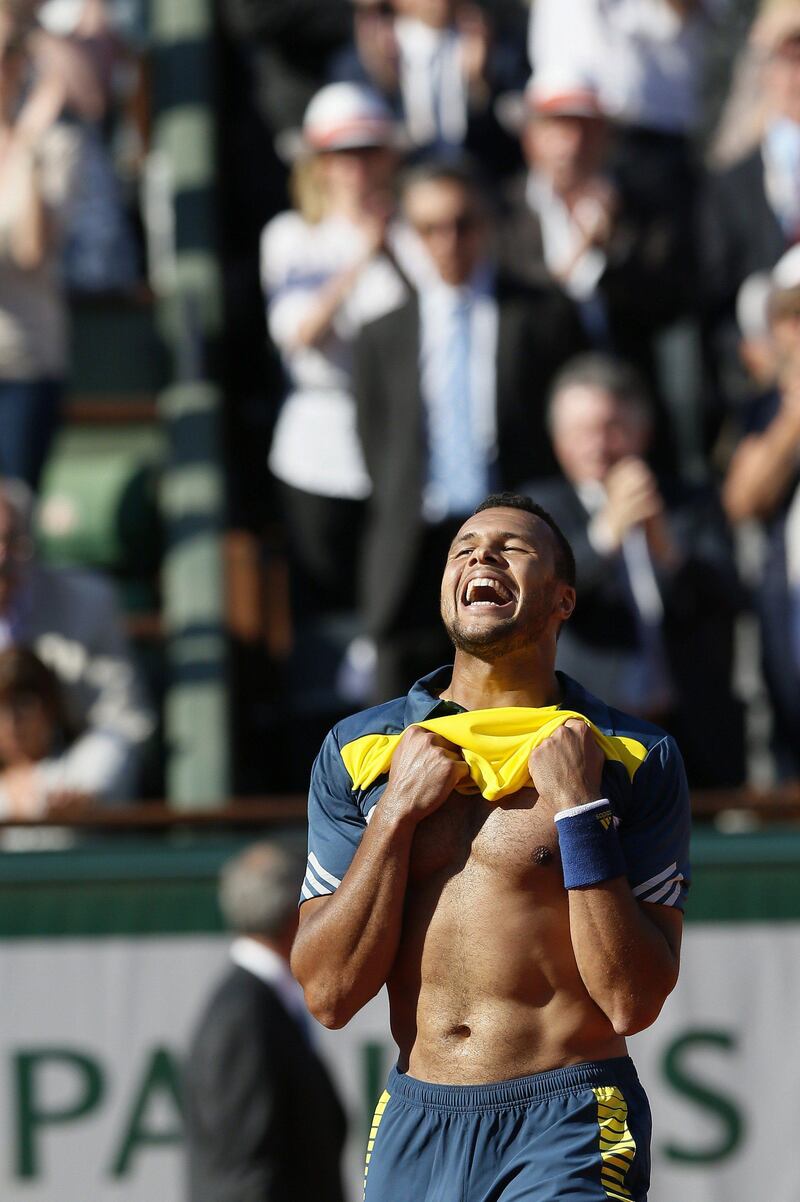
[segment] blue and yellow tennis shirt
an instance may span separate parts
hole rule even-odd
[[[603,795],[609,800],[620,837],[631,888],[638,900],[683,908],[689,880],[690,805],[682,759],[673,739],[655,726],[607,706],[563,673],[557,673],[562,690],[562,704],[538,709],[515,708],[470,711],[438,697],[451,681],[452,669],[449,665],[418,681],[407,695],[351,716],[335,726],[325,740],[313,768],[309,800],[309,853],[301,900],[332,894],[341,882],[386,785],[393,750],[406,727],[417,724],[436,731],[459,748],[471,771],[467,791],[480,792],[490,803],[531,783],[526,766],[531,749],[571,716],[584,717],[607,758],[603,773]]]

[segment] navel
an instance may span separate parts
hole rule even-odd
[[[448,1030],[448,1035],[456,1038],[465,1039],[471,1036],[471,1028],[465,1024],[460,1024]]]
[[[553,859],[553,853],[548,847],[541,845],[534,850],[532,857],[534,863],[539,866],[546,866]]]

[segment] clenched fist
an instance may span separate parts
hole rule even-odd
[[[439,808],[462,780],[468,776],[468,768],[457,747],[432,732],[418,727],[409,727],[400,738],[393,755],[388,784],[380,806],[385,815],[391,811],[396,817],[417,823]]]
[[[578,719],[571,718],[532,751],[528,763],[531,779],[540,797],[555,812],[596,800],[602,796],[602,774],[605,758],[588,725]]]

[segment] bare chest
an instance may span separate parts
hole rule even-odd
[[[419,825],[413,843],[410,867],[412,880],[437,875],[452,876],[471,864],[508,879],[510,883],[523,885],[542,878],[543,870],[554,876],[560,862],[556,832],[552,816],[539,799],[535,790],[530,788],[491,804],[480,796],[465,795],[455,792],[441,808]]]

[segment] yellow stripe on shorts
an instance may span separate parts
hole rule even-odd
[[[625,1179],[636,1155],[636,1144],[628,1125],[628,1106],[619,1088],[607,1086],[592,1089],[598,1105],[599,1144],[602,1163],[601,1172],[601,1183],[607,1196],[619,1202],[627,1202],[633,1197],[625,1185]]]
[[[376,1136],[385,1110],[391,1095],[385,1090],[378,1101],[373,1117],[368,1140],[365,1160],[364,1183],[362,1199],[365,1198],[368,1173]]]

